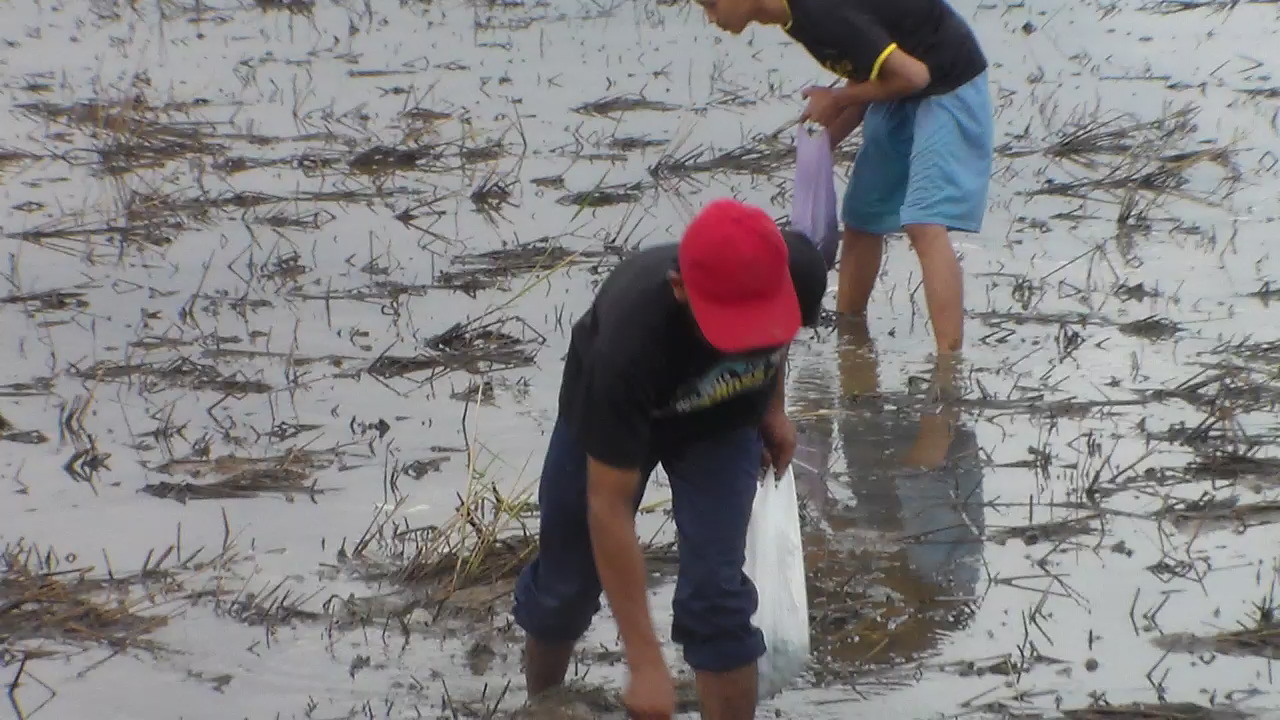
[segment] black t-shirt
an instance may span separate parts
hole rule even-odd
[[[930,71],[931,82],[917,97],[941,94],[954,90],[976,77],[987,68],[987,61],[970,26],[945,0],[790,0],[791,24],[785,27],[787,34],[803,45],[816,60],[830,71],[854,81],[873,80],[890,47],[895,46],[924,63]]]
[[[561,417],[575,429],[587,454],[614,467],[643,467],[657,461],[664,452],[720,432],[759,423],[774,392],[785,348],[728,356],[712,348],[701,336],[689,308],[674,298],[667,273],[677,267],[677,243],[648,247],[625,259],[606,279],[590,309],[574,325],[559,398]],[[805,236],[786,230],[791,272],[805,325],[816,326],[828,275],[820,252]]]

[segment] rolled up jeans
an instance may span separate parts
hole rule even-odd
[[[750,622],[759,601],[754,583],[743,571],[746,534],[760,473],[762,439],[756,427],[731,430],[663,453],[645,465],[633,509],[638,509],[652,469],[661,461],[669,479],[679,546],[679,569],[673,603],[672,639],[682,646],[685,662],[698,671],[726,672],[754,663],[766,650],[761,632]],[[538,554],[522,572],[517,582],[514,615],[517,624],[532,638],[551,643],[575,642],[586,632],[599,609],[602,588],[593,556],[587,516],[587,457],[573,428],[558,419],[549,440],[539,485],[540,521]]]

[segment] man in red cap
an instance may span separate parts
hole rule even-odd
[[[526,680],[530,697],[563,683],[574,646],[600,608],[601,590],[606,594],[622,638],[630,676],[623,700],[636,718],[670,718],[674,711],[674,689],[647,606],[647,572],[633,522],[650,472],[661,462],[669,478],[680,555],[672,634],[695,673],[703,717],[715,720],[752,719],[756,702],[756,660],[765,652],[762,634],[750,623],[757,606],[757,590],[743,571],[746,534],[763,457],[781,471],[790,463],[796,434],[784,408],[786,349],[802,325],[816,325],[826,284],[826,266],[816,247],[801,234],[781,231],[764,211],[727,198],[711,202],[690,224],[680,242],[647,248],[624,260],[604,283],[588,312],[575,323],[563,375],[558,414],[540,474],[540,553],[522,573],[516,588],[515,621],[526,631]]]

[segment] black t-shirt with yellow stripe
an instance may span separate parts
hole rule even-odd
[[[893,49],[899,49],[922,61],[930,70],[931,82],[918,96],[943,94],[959,87],[976,77],[987,68],[987,61],[971,28],[945,0],[788,0],[791,22],[784,28],[788,35],[803,45],[816,60],[830,71],[856,82],[875,80],[882,64]]]
[[[678,243],[668,243],[642,248],[621,262],[604,282],[589,310],[574,324],[563,373],[559,404],[560,417],[574,428],[586,454],[617,468],[644,468],[691,443],[760,422],[776,389],[777,373],[784,370],[785,348],[765,348],[756,352],[728,355],[718,352],[704,340],[687,305],[676,300],[667,274],[677,266]],[[804,325],[817,326],[827,285],[827,267],[817,247],[803,234],[787,230],[783,234],[788,246],[788,262]]]

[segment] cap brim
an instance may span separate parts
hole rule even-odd
[[[712,301],[686,287],[690,309],[701,332],[708,343],[721,352],[734,353],[780,346],[790,342],[802,326],[800,306],[789,274],[785,283],[774,296],[745,303],[740,302],[729,304]]]

